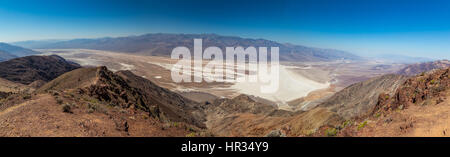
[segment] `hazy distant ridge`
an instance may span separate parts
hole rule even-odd
[[[12,45],[0,42],[0,61],[3,61],[11,59],[18,57],[22,57],[31,55],[38,54],[38,52],[28,49]]]
[[[86,39],[77,39],[65,41],[58,41],[52,42],[46,41],[41,43],[29,41],[27,42],[18,42],[14,44],[36,49],[52,49],[77,48],[103,50],[114,51],[144,55],[163,56],[169,56],[173,49],[178,46],[185,46],[192,49],[193,45],[193,39],[198,38],[203,39],[203,48],[211,46],[216,46],[222,49],[226,47],[233,46],[233,47],[240,46],[247,47],[251,46],[260,47],[280,47],[280,60],[289,61],[327,61],[341,59],[358,60],[360,57],[350,53],[342,51],[329,49],[321,49],[289,44],[285,44],[263,39],[249,39],[231,36],[224,36],[213,34],[166,34],[160,33],[158,34],[148,34],[139,36],[135,36],[112,38]]]

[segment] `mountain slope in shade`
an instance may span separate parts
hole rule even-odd
[[[214,34],[163,34],[148,34],[139,36],[135,36],[114,38],[86,39],[78,39],[45,44],[37,46],[31,48],[53,49],[76,48],[87,49],[105,50],[144,55],[163,56],[169,56],[174,48],[180,46],[185,46],[191,49],[192,52],[194,39],[203,39],[203,48],[212,46],[216,46],[220,48],[224,51],[225,47],[234,47],[241,46],[246,48],[250,46],[259,47],[280,47],[280,60],[287,61],[325,61],[343,59],[357,60],[361,58],[357,56],[343,51],[328,49],[321,49],[289,44],[283,44],[268,40],[262,39],[251,39],[229,36],[222,36]]]
[[[450,61],[446,60],[440,60],[438,61],[428,62],[422,63],[418,63],[409,65],[406,67],[398,71],[397,74],[409,76],[415,75],[435,69],[440,69],[450,67]]]
[[[46,81],[46,82],[52,80],[62,74],[81,67],[78,64],[67,61],[61,57],[54,55],[50,56],[29,56],[17,58],[2,62],[0,62],[0,77],[10,81],[27,85],[35,81],[39,80]]]
[[[17,57],[17,56],[10,54],[4,51],[1,51],[0,49],[0,61],[4,61],[12,59]]]
[[[21,57],[33,55],[38,54],[40,53],[29,49],[28,49],[17,46],[12,45],[0,42],[0,51],[7,53],[13,56]]]

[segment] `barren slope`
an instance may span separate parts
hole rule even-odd
[[[72,70],[76,69],[80,67],[78,64],[67,61],[61,57],[54,55],[50,56],[29,56],[20,58],[16,58],[5,62],[0,62],[0,77],[10,81],[27,85],[35,81],[39,80],[46,81],[46,82],[52,80],[60,75]]]

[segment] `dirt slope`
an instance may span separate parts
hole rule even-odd
[[[186,136],[191,132],[188,127],[180,125],[176,126],[162,123],[155,119],[148,117],[148,113],[139,111],[125,110],[115,108],[103,107],[96,103],[94,107],[90,107],[86,104],[77,104],[73,103],[70,112],[72,113],[63,112],[63,105],[57,103],[58,100],[63,99],[66,103],[70,104],[72,100],[61,98],[57,98],[49,94],[40,94],[33,97],[33,99],[0,111],[0,136],[37,137],[88,137],[111,136]]]

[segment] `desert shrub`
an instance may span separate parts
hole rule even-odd
[[[62,99],[58,99],[56,100],[57,104],[61,104],[59,105],[63,104],[63,100]]]
[[[363,128],[367,125],[367,121],[363,121],[365,122],[360,123],[357,128],[359,130]]]
[[[187,133],[186,137],[195,137],[196,134],[193,132],[192,132],[188,134]]]
[[[325,135],[330,137],[338,135],[337,134],[338,130],[335,128],[329,128],[325,130]]]
[[[375,117],[378,118],[381,116],[381,113],[379,112],[375,114]]]
[[[31,99],[31,94],[26,94],[21,97],[25,100],[30,99]]]
[[[435,81],[434,79],[430,81],[431,84],[435,84],[436,83],[436,79]]]
[[[353,122],[350,120],[346,120],[343,124],[342,126],[345,127],[351,124]]]
[[[59,96],[59,93],[55,91],[49,93],[52,93],[53,96]]]
[[[72,113],[70,104],[64,104],[62,107],[63,112],[68,113]]]
[[[106,115],[107,111],[104,107],[103,107],[98,104],[94,104],[88,103],[88,113],[94,113],[92,112],[97,111],[101,113],[105,113]]]

